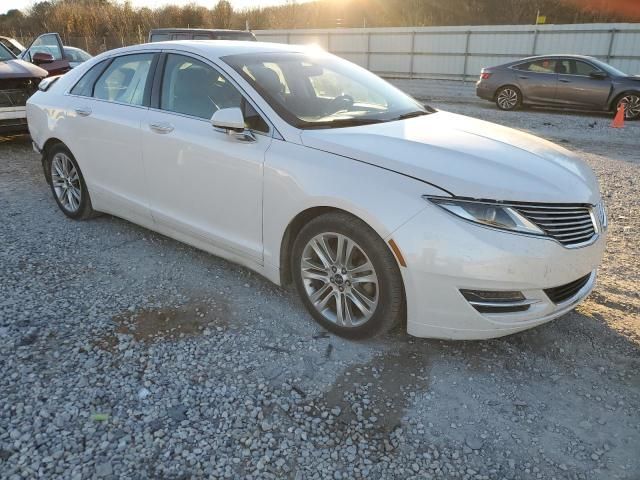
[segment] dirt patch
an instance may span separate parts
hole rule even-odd
[[[427,389],[431,360],[430,348],[425,350],[425,341],[410,341],[401,344],[401,348],[397,351],[377,356],[368,364],[353,366],[345,371],[336,381],[331,389],[325,395],[323,399],[329,407],[337,406],[341,412],[337,421],[345,427],[362,419],[366,419],[377,428],[378,432],[391,432],[400,426],[400,420],[415,393]]]
[[[130,335],[136,342],[151,343],[162,340],[173,340],[200,335],[208,328],[227,328],[228,310],[226,303],[212,300],[206,302],[202,301],[190,303],[177,307],[154,309],[144,309],[124,312],[112,318],[116,326],[114,331],[98,339],[95,343],[98,347],[110,351],[116,351],[120,343],[119,335]]]

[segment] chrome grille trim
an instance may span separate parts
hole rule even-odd
[[[589,242],[597,236],[598,230],[592,206],[580,205],[514,205],[513,208],[541,229],[549,236],[569,248],[581,246]]]

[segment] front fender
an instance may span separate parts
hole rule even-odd
[[[328,207],[345,211],[361,219],[374,229],[383,240],[388,240],[394,231],[427,206],[421,196],[426,194],[447,195],[444,191],[426,183],[370,164],[289,142],[274,140],[266,155],[264,176],[263,213],[264,262],[272,268],[279,268],[281,247],[288,226],[297,215],[306,210],[317,207]]]

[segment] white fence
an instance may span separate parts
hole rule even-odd
[[[630,74],[640,74],[640,24],[574,24],[570,25],[534,25],[386,28],[287,30],[259,30],[254,32],[259,40],[282,43],[301,44],[315,43],[327,50],[356,63],[382,76],[393,78],[433,78],[466,80],[477,77],[482,67],[497,65],[528,56],[557,53],[591,55],[598,58]]]

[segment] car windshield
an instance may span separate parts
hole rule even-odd
[[[428,114],[432,111],[372,73],[354,64],[323,52],[313,53],[287,53],[244,54],[228,56],[222,59],[247,80],[285,121],[298,128],[336,128],[384,122]]]
[[[3,61],[12,60],[16,58],[10,50],[1,43],[0,44],[0,61]]]

